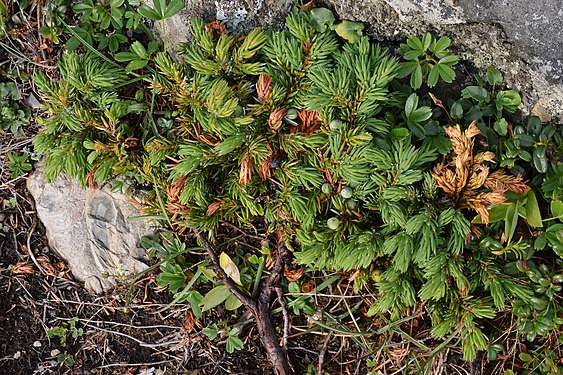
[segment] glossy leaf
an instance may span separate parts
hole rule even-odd
[[[440,77],[446,82],[449,83],[453,82],[453,81],[455,77],[455,72],[450,66],[442,64],[437,65]]]
[[[434,49],[434,53],[443,51],[451,45],[451,39],[445,36],[442,36],[436,43]]]
[[[422,85],[422,79],[423,75],[422,74],[422,70],[421,65],[417,64],[412,75],[411,74],[410,84],[413,89],[417,89],[421,87]]]
[[[463,117],[463,108],[460,102],[461,101],[457,101],[455,102],[454,102],[450,110],[450,114],[452,118],[454,118],[459,119]]]
[[[542,173],[546,173],[548,168],[548,162],[546,154],[546,150],[547,150],[546,146],[538,146],[534,149],[533,154],[533,162],[534,166],[538,172]]]
[[[433,87],[437,84],[439,76],[439,70],[438,65],[436,65],[432,67],[428,76],[428,85],[429,87]]]
[[[175,15],[185,8],[185,0],[172,0],[166,8],[165,13],[164,11],[163,18],[165,19],[169,18]]]
[[[329,9],[320,7],[322,8],[315,8],[311,10],[311,26],[318,32],[323,32],[329,27],[333,25],[335,21],[335,18],[333,14]]]
[[[502,83],[503,81],[503,77],[500,71],[497,69],[493,67],[488,67],[486,73],[486,77],[489,84],[493,85],[497,85]]]
[[[503,118],[500,119],[494,123],[494,129],[499,135],[506,136],[506,135],[508,131],[508,125],[507,121]]]
[[[486,101],[489,96],[488,92],[482,87],[478,86],[469,86],[462,90],[462,94],[464,98],[470,98],[474,99],[479,102]]]
[[[559,200],[553,200],[550,204],[551,213],[553,217],[557,217],[558,218],[563,219],[563,202]]]

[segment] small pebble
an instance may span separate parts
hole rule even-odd
[[[53,358],[54,357],[60,354],[60,351],[57,349],[52,349],[54,350],[51,350],[50,354]]]
[[[20,358],[21,356],[21,351],[17,351],[13,356],[14,359],[16,360]]]
[[[40,341],[36,341],[33,343],[33,347],[37,347],[35,348],[41,347],[41,345],[42,345]]]

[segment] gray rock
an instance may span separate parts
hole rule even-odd
[[[140,215],[137,208],[124,195],[112,192],[106,187],[99,190],[83,189],[73,180],[63,176],[58,177],[53,183],[47,183],[40,166],[28,179],[28,188],[35,200],[38,216],[45,226],[49,244],[67,263],[74,277],[85,284],[86,288],[98,293],[114,285],[115,281],[148,268],[143,261],[145,254],[139,243],[140,237],[153,233],[155,228],[149,221],[128,221],[128,218]]]
[[[281,27],[284,23],[285,18],[291,9],[294,0],[222,0],[218,1],[210,0],[195,0],[187,2],[185,9],[175,16],[165,20],[164,23],[156,22],[153,29],[162,41],[165,34],[167,43],[171,52],[177,53],[181,44],[186,42],[190,39],[189,26],[191,20],[195,18],[201,18],[205,21],[221,20],[225,23],[229,32],[235,34],[246,33],[256,26],[267,27]]]
[[[335,10],[341,19],[349,19],[366,23],[368,34],[378,40],[404,41],[410,35],[431,31],[438,35],[448,35],[453,39],[455,52],[481,69],[494,66],[502,70],[507,86],[519,88],[524,96],[522,109],[529,114],[534,107],[539,106],[556,121],[563,122],[563,34],[560,30],[563,20],[563,10],[560,0],[539,0],[531,2],[527,0],[326,0],[321,3]],[[216,19],[225,21],[229,30],[235,33],[247,32],[251,28],[257,26],[273,26],[279,29],[294,2],[289,0],[196,0],[187,2],[186,9],[177,16],[165,21],[168,43],[174,51],[179,43],[189,40],[188,26],[192,18],[199,17],[209,21]],[[158,23],[156,27],[157,34],[163,34]]]

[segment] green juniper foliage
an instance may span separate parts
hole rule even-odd
[[[36,120],[44,128],[33,140],[36,152],[46,155],[45,174],[51,180],[61,173],[74,177],[84,184],[89,173],[94,172],[92,181],[103,182],[115,174],[122,174],[129,170],[135,170],[138,163],[134,151],[137,138],[142,135],[138,118],[134,115],[147,107],[132,100],[121,98],[116,88],[125,84],[127,79],[123,68],[106,61],[91,53],[81,56],[74,52],[67,52],[59,64],[61,79],[57,82],[53,81],[40,71],[33,79],[44,97],[43,108],[47,116]]]
[[[447,50],[450,40],[426,35],[421,39],[412,36],[401,51],[406,60],[401,62],[386,49],[369,41],[355,25],[334,25],[334,17],[322,9],[296,11],[288,16],[285,31],[253,29],[247,36],[237,37],[206,29],[201,19],[191,23],[192,41],[182,47],[183,64],[138,43],[118,61],[143,61],[126,69],[94,54],[66,53],[60,63],[60,80],[54,81],[40,73],[34,78],[45,100],[42,132],[33,140],[37,151],[46,156],[45,171],[50,180],[61,172],[77,178],[83,183],[104,182],[116,176],[150,188],[144,211],[167,220],[174,229],[206,233],[211,240],[221,238],[225,224],[247,229],[258,228],[270,235],[278,234],[301,266],[311,269],[354,273],[354,290],[377,289],[378,297],[369,308],[369,315],[388,313],[397,320],[410,308],[422,301],[431,318],[435,337],[460,336],[465,359],[489,347],[479,321],[494,318],[498,312],[512,307],[522,332],[531,340],[557,329],[561,323],[560,293],[563,202],[562,140],[561,130],[532,118],[527,126],[512,126],[504,112],[514,112],[521,101],[515,90],[498,90],[502,83],[500,72],[490,68],[484,80],[463,90],[461,99],[444,102],[416,91],[422,84],[422,76],[428,75],[428,87],[434,86],[439,78],[451,83],[457,58]],[[154,256],[162,260],[160,282],[177,294],[177,300],[189,300],[196,315],[223,302],[236,309],[235,299],[204,265],[189,273],[184,255],[186,246],[168,237],[164,245],[152,244]],[[242,288],[254,296],[270,251],[264,244],[261,251],[238,248],[224,255],[221,265]],[[524,192],[512,192],[500,185],[480,188],[491,173],[502,183],[506,167],[530,181]],[[454,138],[443,130],[455,124],[467,129],[473,121],[479,140]],[[485,206],[478,200],[488,193],[495,193],[496,204],[488,204],[490,223],[464,207]],[[127,91],[128,73],[148,66],[155,77],[135,81]],[[457,144],[465,143],[473,154],[456,164]],[[468,205],[446,193],[444,186],[457,184]],[[205,297],[194,289],[202,281],[214,286]],[[239,349],[238,332],[231,332],[229,350]],[[549,261],[532,259],[539,249],[548,254]],[[436,166],[444,161],[444,176],[437,182]],[[470,174],[482,182],[460,175],[471,164]],[[472,163],[478,152],[486,161]],[[410,86],[402,77],[411,75]]]

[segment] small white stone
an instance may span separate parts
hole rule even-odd
[[[14,353],[13,358],[16,360],[20,358],[21,358],[21,353],[22,355],[21,351],[16,351],[18,352]]]
[[[42,345],[40,341],[36,341],[33,343],[33,347],[37,347],[35,348],[41,347],[41,345]]]
[[[52,351],[51,349],[50,355],[53,357],[58,356],[60,353],[61,352],[57,349],[53,349]]]

